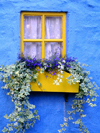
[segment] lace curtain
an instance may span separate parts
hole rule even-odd
[[[27,39],[42,39],[42,16],[25,16],[24,19],[25,19],[24,22],[24,38]],[[61,39],[62,37],[62,18],[60,17],[46,17],[45,20],[45,39]],[[32,58],[37,57],[35,58],[40,59],[41,57],[41,42],[25,42],[24,45],[24,56],[27,57],[28,57],[28,56]],[[54,42],[50,41],[52,42],[45,42],[45,58],[47,58],[47,60],[51,56],[56,52],[58,55],[61,54],[62,48],[62,43],[60,42]]]

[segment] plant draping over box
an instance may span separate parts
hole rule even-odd
[[[59,74],[59,72],[55,73],[57,74],[52,76],[50,73],[46,72],[43,72],[45,73],[37,73],[39,74],[37,80],[38,82],[39,80],[42,85],[40,86],[41,85],[37,85],[37,83],[31,82],[31,87],[32,91],[43,92],[63,92],[78,93],[79,91],[79,83],[71,84],[70,85],[67,81],[69,80],[67,78],[72,75],[66,72],[63,72],[63,74]],[[59,84],[58,82],[58,85],[55,84],[57,83],[55,83],[58,78],[61,80]]]
[[[35,81],[31,82],[31,89],[32,91],[36,91],[53,92],[63,92],[78,93],[79,91],[79,83],[76,83],[75,81],[71,83],[69,80],[69,84],[67,78],[73,76],[70,73],[69,69],[71,66],[70,62],[71,63],[75,61],[74,57],[73,59],[65,57],[66,58],[65,60],[61,57],[57,56],[57,54],[54,55],[49,59],[39,60],[39,59],[37,60],[36,58],[32,59],[28,58],[27,59],[20,57],[19,56],[21,62],[25,61],[26,63],[26,67],[34,71],[34,70],[38,72],[38,78],[37,76]]]
[[[75,100],[73,100],[72,111],[68,111],[69,117],[65,119],[64,123],[60,125],[62,126],[61,130],[58,130],[59,133],[63,132],[65,130],[65,126],[68,126],[68,120],[72,119],[72,114],[75,114],[75,112],[79,112],[79,116],[81,117],[74,122],[75,124],[79,124],[79,130],[83,132],[83,133],[87,133],[89,132],[87,128],[86,129],[84,125],[81,118],[86,116],[83,113],[83,106],[86,102],[87,103],[92,107],[97,105],[93,103],[96,101],[96,97],[97,95],[95,90],[99,87],[93,82],[92,84],[91,80],[92,78],[88,76],[89,72],[84,69],[83,66],[88,66],[82,64],[78,62],[73,58],[68,58],[66,55],[64,58],[60,57],[55,54],[55,55],[51,57],[53,58],[40,60],[35,58],[33,59],[28,58],[26,59],[23,57],[19,57],[19,61],[18,61],[14,64],[7,66],[3,67],[2,65],[0,68],[0,78],[4,85],[1,89],[6,89],[11,88],[7,94],[8,95],[10,95],[15,105],[15,109],[13,113],[9,115],[5,115],[6,120],[8,118],[10,123],[1,131],[9,133],[11,131],[13,131],[17,133],[20,132],[25,132],[25,129],[27,129],[34,125],[36,119],[39,119],[39,116],[37,114],[37,110],[33,110],[31,109],[35,109],[35,105],[30,104],[28,100],[28,94],[29,96],[31,91],[36,91],[67,92],[78,92],[78,94],[75,94]],[[50,84],[48,87],[48,82],[50,82]],[[54,87],[51,86],[56,86]]]

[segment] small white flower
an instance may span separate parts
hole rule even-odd
[[[18,75],[19,73],[19,71],[16,71],[15,74]]]
[[[61,78],[63,78],[63,75],[61,75]]]
[[[60,71],[61,74],[63,74],[63,71]]]
[[[64,67],[65,66],[61,65],[61,69],[64,69]]]
[[[60,79],[59,82],[62,82],[62,79]]]
[[[59,69],[61,66],[58,66]]]
[[[60,77],[60,74],[56,75],[59,77]]]
[[[55,79],[53,84],[56,84],[57,83],[57,79],[56,81]]]
[[[56,85],[59,85],[59,82],[57,82]]]
[[[61,62],[57,62],[60,64],[61,66]]]
[[[64,63],[65,63],[65,60],[61,61]]]

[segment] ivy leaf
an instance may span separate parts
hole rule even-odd
[[[59,133],[62,133],[62,130],[58,130]]]
[[[61,124],[59,125],[62,127],[65,125]]]
[[[24,122],[24,118],[19,118],[19,120],[18,121],[22,123]]]
[[[28,119],[30,119],[34,118],[34,115],[33,114],[29,114]]]
[[[4,117],[4,118],[9,119],[8,115],[6,113]]]
[[[68,120],[69,119],[64,117],[64,121],[66,121],[67,123]]]
[[[67,128],[68,124],[68,123],[64,123],[64,124]]]
[[[16,122],[15,121],[14,126],[18,126],[18,122]]]
[[[87,92],[88,90],[89,89],[85,87],[83,88],[84,92]]]
[[[32,82],[36,82],[38,80],[33,78],[32,81]]]
[[[62,130],[65,131],[66,130],[63,126]]]
[[[9,127],[9,131],[13,131],[13,128],[11,127]]]
[[[81,119],[79,119],[74,122],[72,123],[76,124],[80,124],[81,123]]]
[[[7,132],[8,130],[5,126],[4,129],[3,128],[2,132]]]
[[[88,83],[88,88],[92,88],[93,86],[93,84],[92,83]]]
[[[37,114],[38,111],[36,110],[35,109],[34,114]]]

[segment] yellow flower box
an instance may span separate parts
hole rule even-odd
[[[31,82],[31,87],[32,91],[41,92],[65,92],[74,93],[78,93],[79,91],[79,83],[71,84],[71,86],[68,82],[67,83],[68,79],[65,79],[71,75],[72,74],[66,73],[68,72],[63,72],[63,75],[62,82],[59,83],[59,85],[54,84],[54,80],[56,80],[58,76],[56,75],[51,75],[50,73],[46,72],[42,73],[39,73],[37,80],[37,82],[39,81],[42,85],[42,87],[40,87],[37,83]]]

